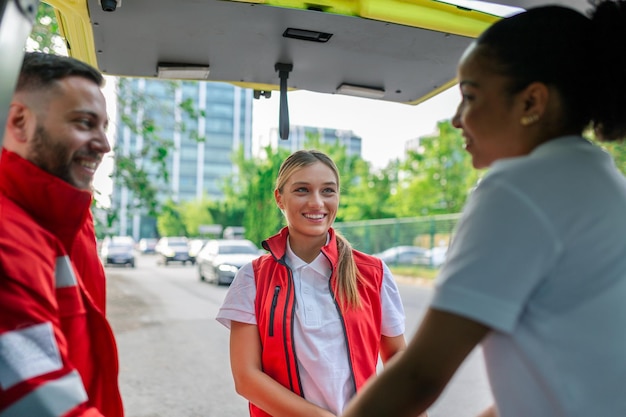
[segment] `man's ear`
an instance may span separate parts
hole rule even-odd
[[[277,188],[274,190],[274,194],[275,200],[277,205],[280,210],[284,210],[284,206],[282,202],[282,196]]]
[[[25,144],[28,139],[28,129],[29,119],[34,116],[29,108],[22,103],[13,101],[10,105],[5,128],[5,138],[15,142],[15,144]]]

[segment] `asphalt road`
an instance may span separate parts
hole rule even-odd
[[[138,257],[137,268],[107,267],[108,285],[108,315],[117,339],[120,357],[120,383],[127,417],[244,417],[248,415],[247,402],[235,393],[230,370],[228,351],[228,330],[213,320],[228,288],[199,281],[195,266],[172,264],[166,267],[157,265],[155,256],[145,255]],[[438,401],[429,410],[429,417],[474,416],[490,403],[491,399],[479,349],[471,354]],[[426,307],[431,291],[429,287],[398,279],[407,317],[407,339],[412,336]]]

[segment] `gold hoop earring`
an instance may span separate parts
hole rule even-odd
[[[531,114],[533,115],[523,116],[520,120],[521,125],[526,126],[528,126],[534,123],[539,120],[539,115],[535,114]]]

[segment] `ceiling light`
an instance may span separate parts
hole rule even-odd
[[[158,78],[171,79],[198,80],[208,80],[210,70],[208,65],[188,65],[166,64],[158,64],[157,73]]]
[[[283,32],[283,37],[292,38],[302,40],[324,43],[328,41],[332,36],[332,34],[318,31],[304,29],[292,28],[288,28]]]
[[[342,94],[360,97],[367,98],[376,99],[380,99],[384,97],[385,93],[384,89],[379,88],[362,86],[346,84],[342,84],[337,88],[337,93]]]

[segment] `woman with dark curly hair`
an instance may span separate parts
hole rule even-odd
[[[436,400],[467,355],[478,345],[482,346],[495,402],[482,416],[521,417],[607,417],[626,416],[626,191],[626,181],[608,153],[582,136],[592,130],[600,140],[622,140],[626,135],[626,10],[624,1],[601,1],[587,17],[571,8],[555,6],[538,7],[496,22],[472,43],[459,61],[458,78],[462,99],[452,123],[461,130],[475,168],[490,168],[469,198],[438,279],[434,297],[421,325],[406,349],[347,406],[344,417],[415,416]]]

